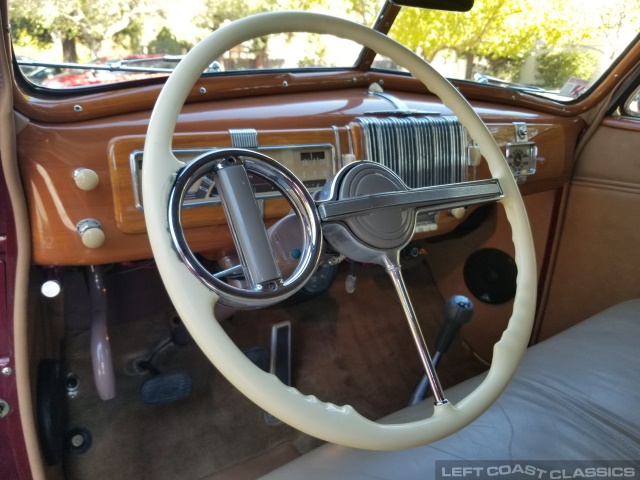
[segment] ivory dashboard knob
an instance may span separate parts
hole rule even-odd
[[[464,207],[456,207],[458,208],[453,208],[448,212],[450,216],[454,217],[455,219],[460,220],[465,217],[466,213],[466,208]]]
[[[94,249],[102,246],[106,238],[101,225],[97,220],[88,218],[82,220],[76,225],[76,229],[82,240],[85,247]]]
[[[75,183],[80,189],[86,191],[90,191],[94,189],[98,186],[99,182],[99,177],[97,173],[93,170],[86,168],[78,168],[74,170],[72,176]]]

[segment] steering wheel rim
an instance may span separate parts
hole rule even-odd
[[[526,349],[533,324],[536,295],[536,267],[533,241],[524,205],[515,181],[503,155],[487,128],[469,104],[447,80],[411,51],[380,33],[350,21],[325,15],[305,12],[270,12],[241,19],[213,32],[186,55],[166,82],[152,113],[145,143],[146,168],[142,169],[142,186],[147,230],[158,268],[175,307],[194,338],[212,363],[249,399],[279,419],[304,432],[324,440],[356,448],[386,450],[409,448],[436,441],[459,430],[480,416],[500,395],[513,375]],[[495,344],[492,365],[484,381],[462,401],[437,406],[432,417],[404,424],[381,424],[364,418],[350,406],[338,406],[320,401],[314,396],[306,396],[256,367],[235,345],[215,319],[212,308],[219,297],[203,285],[184,265],[174,250],[168,232],[167,206],[175,175],[184,166],[172,154],[171,143],[180,110],[196,81],[210,62],[234,46],[253,38],[277,33],[302,32],[328,34],[354,41],[390,58],[427,86],[455,114],[477,144],[488,165],[493,177],[499,180],[504,193],[502,204],[511,227],[518,273],[513,313],[500,340]]]

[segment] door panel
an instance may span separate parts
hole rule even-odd
[[[640,297],[640,256],[637,249],[640,244],[640,229],[637,224],[640,217],[640,124],[632,120],[606,119],[582,152],[577,164],[574,178],[571,185],[558,253],[539,339],[549,337],[610,306],[627,299]]]

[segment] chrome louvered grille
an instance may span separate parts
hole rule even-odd
[[[423,117],[362,117],[355,120],[362,126],[365,138],[366,159],[378,162],[390,168],[399,175],[408,186],[412,188],[461,182],[467,180],[467,148],[468,142],[466,130],[455,117],[445,116],[439,117],[425,116]]]

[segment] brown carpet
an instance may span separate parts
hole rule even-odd
[[[67,456],[65,468],[70,479],[111,479],[196,480],[206,478],[217,472],[240,472],[236,478],[253,478],[265,473],[265,465],[277,467],[278,460],[289,456],[276,455],[270,459],[268,454],[287,444],[293,451],[303,453],[322,443],[285,425],[267,426],[261,410],[243,397],[212,367],[193,342],[188,347],[176,347],[159,356],[156,365],[162,373],[187,371],[193,379],[193,394],[188,398],[169,405],[150,406],[143,403],[139,390],[148,376],[132,373],[132,360],[150,350],[167,336],[171,308],[159,291],[155,270],[143,269],[129,275],[112,275],[108,279],[110,303],[111,340],[117,379],[117,397],[105,403],[97,397],[91,376],[88,332],[70,333],[65,346],[68,370],[77,374],[81,382],[80,395],[68,402],[69,428],[80,426],[92,431],[93,444],[87,453]],[[381,268],[359,266],[357,290],[349,295],[344,289],[345,268],[329,292],[306,302],[261,310],[239,312],[222,324],[240,348],[268,347],[271,324],[287,320],[292,322],[293,384],[301,391],[338,404],[349,403],[365,416],[375,419],[405,406],[421,372],[418,357],[392,286]],[[430,345],[442,320],[442,300],[423,261],[404,272],[417,314]],[[440,375],[445,388],[484,369],[459,343],[454,345],[443,361]],[[136,318],[125,318],[128,305],[135,302]],[[148,302],[148,316],[140,304]],[[127,281],[137,288],[127,288]]]

